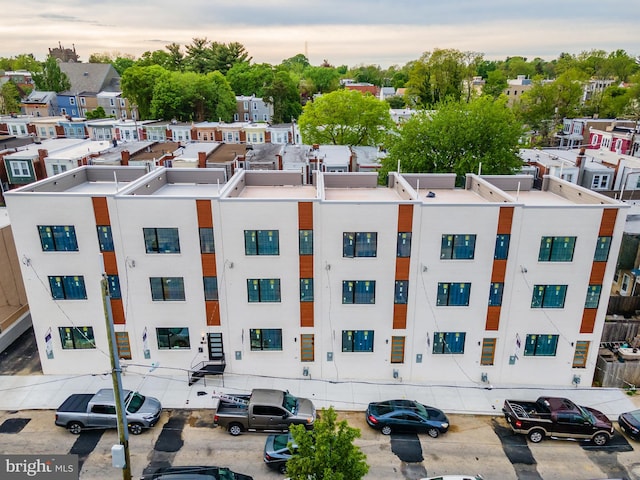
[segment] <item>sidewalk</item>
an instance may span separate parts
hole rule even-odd
[[[380,383],[345,381],[336,382],[308,379],[283,379],[268,377],[226,374],[222,377],[210,376],[189,386],[185,376],[165,376],[160,373],[154,372],[144,376],[128,373],[122,376],[123,388],[134,390],[139,390],[142,394],[157,397],[165,408],[195,409],[216,408],[217,400],[211,397],[214,392],[232,393],[248,393],[254,388],[274,388],[286,390],[297,396],[310,398],[318,409],[332,405],[336,410],[355,411],[364,411],[370,402],[394,398],[414,399],[453,414],[502,415],[501,409],[505,398],[533,400],[540,396],[557,396],[570,398],[576,403],[592,407],[601,411],[614,421],[620,413],[640,408],[640,394],[630,397],[622,389],[581,387],[573,388],[510,386],[489,387],[483,384],[459,384],[455,385],[411,384],[400,382]],[[72,393],[93,393],[102,388],[112,388],[111,375],[62,376],[58,375],[0,376],[0,410],[55,409]]]

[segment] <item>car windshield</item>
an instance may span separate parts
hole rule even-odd
[[[289,412],[293,414],[295,414],[297,405],[297,398],[287,392],[285,392],[282,406]]]
[[[629,412],[629,415],[633,417],[635,420],[640,421],[640,410],[635,410],[631,412]]]
[[[288,444],[292,439],[288,434],[285,434],[281,435],[276,435],[274,439],[273,446],[274,450],[280,450],[286,448]]]
[[[429,413],[423,405],[417,402],[414,402],[414,404],[411,408],[418,414],[424,418],[429,419],[430,417]]]
[[[125,399],[125,405],[127,405],[127,411],[130,413],[136,413],[141,407],[145,400],[144,396],[136,392],[130,392]]]
[[[590,422],[593,425],[595,425],[596,421],[595,417],[591,412],[584,408],[580,406],[579,408],[582,414],[583,418]]]

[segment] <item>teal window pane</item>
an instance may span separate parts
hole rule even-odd
[[[494,259],[499,260],[506,260],[508,257],[508,253],[510,241],[510,234],[499,234],[496,238],[496,242],[494,254]]]
[[[307,278],[305,279],[300,279],[300,302],[314,302],[313,279],[311,278]]]
[[[395,282],[395,287],[394,304],[407,304],[408,298],[408,281],[404,280],[400,280]]]
[[[114,247],[111,228],[108,224],[103,226],[97,226],[97,231],[99,246],[101,252],[110,252],[114,251]]]
[[[313,255],[313,230],[299,230],[299,255]]]
[[[585,303],[585,308],[593,309],[598,308],[601,293],[602,285],[589,285],[588,287],[586,300]]]
[[[214,234],[213,228],[207,227],[199,227],[200,247],[201,253],[215,253]]]
[[[594,257],[594,261],[607,261],[609,253],[611,242],[611,236],[600,236],[598,238],[595,252]]]
[[[219,299],[218,294],[218,290],[217,277],[203,277],[204,289],[205,301],[214,301]]]
[[[502,302],[503,290],[504,284],[500,282],[501,283],[492,283],[490,287],[489,302],[489,306],[501,306]]]
[[[406,258],[410,257],[411,249],[411,244],[412,232],[399,232],[397,238],[397,257]]]

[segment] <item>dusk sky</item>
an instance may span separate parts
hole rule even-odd
[[[561,52],[576,54],[586,50],[601,49],[608,52],[621,49],[634,56],[640,55],[640,0],[601,0],[524,2],[501,0],[393,0],[239,0],[100,0],[32,0],[12,3],[4,9],[0,35],[0,57],[10,57],[23,53],[33,53],[38,60],[44,60],[49,50],[61,44],[67,48],[75,47],[81,61],[87,61],[92,53],[127,53],[139,57],[143,52],[163,49],[168,43],[189,44],[196,36],[223,43],[236,42],[243,44],[255,63],[267,62],[273,64],[300,53],[306,53],[312,65],[319,65],[325,58],[333,65],[375,64],[385,68],[391,65],[402,65],[435,48],[452,48],[483,53],[486,59],[504,59],[508,56],[540,57],[547,60],[556,59]]]

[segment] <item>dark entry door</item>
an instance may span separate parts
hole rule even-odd
[[[208,333],[208,344],[209,360],[224,360],[224,351],[223,346],[222,333]]]

